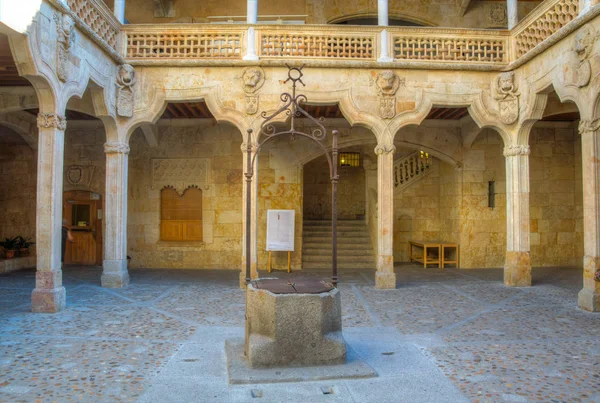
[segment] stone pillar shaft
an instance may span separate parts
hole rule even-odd
[[[516,0],[507,0],[507,13],[508,25],[508,29],[512,29],[517,25],[518,21],[518,1]]]
[[[38,147],[36,229],[37,257],[36,287],[32,293],[32,312],[53,313],[66,308],[66,292],[62,284],[61,258],[62,252],[62,206],[63,184],[64,146],[64,131],[66,127],[66,121],[64,117],[53,113],[39,113],[38,118],[39,136]]]
[[[250,26],[247,31],[247,46],[246,55],[242,58],[245,60],[257,60],[259,59],[256,53],[256,45],[255,47],[256,36],[254,27]],[[247,0],[247,24],[256,24],[258,15],[258,0]]]
[[[125,6],[126,0],[114,0],[114,14],[116,18],[121,24],[125,24]]]
[[[598,3],[598,0],[579,0],[579,15],[582,15],[591,9],[594,5]]]
[[[379,62],[392,62],[393,60],[389,55],[389,50],[388,33],[386,29],[382,29],[380,36],[380,44],[381,46],[380,55],[378,59]],[[388,10],[388,0],[378,0],[378,25],[382,27],[387,27],[389,23]]]
[[[251,228],[251,273],[250,277],[254,279],[258,278],[257,267],[257,217],[258,211],[257,207],[258,197],[258,158],[256,158],[254,164],[254,173],[253,177],[250,198],[251,196],[251,220],[250,224]],[[246,187],[246,177],[243,175],[242,184],[243,188],[242,197],[242,256],[240,278],[240,288],[245,288],[246,264],[246,227],[248,224],[246,221],[246,201],[248,197]],[[247,147],[245,142],[241,146],[243,157],[243,174],[245,174],[247,165]],[[253,156],[257,147],[253,147]]]
[[[530,241],[529,189],[529,146],[510,146],[504,148],[504,155],[506,159],[506,205],[507,227],[507,249],[504,270],[504,283],[508,286],[531,286]]]
[[[393,187],[393,159],[395,148],[394,146],[383,146],[379,145],[375,148],[375,152],[378,156],[377,177],[378,175],[378,206],[377,229],[378,240],[377,253],[377,261],[376,284],[376,288],[396,288],[396,283],[394,268],[393,243],[393,221],[394,215],[393,198],[394,194]]]
[[[594,275],[600,268],[600,166],[599,162],[600,154],[600,119],[591,123],[581,121],[580,126],[582,153],[583,206],[584,238],[583,287],[578,296],[578,304],[580,308],[594,312],[600,311],[600,282],[594,281]]]
[[[104,219],[105,223],[103,272],[101,281],[103,287],[112,288],[126,287],[129,283],[129,276],[127,266],[127,208],[128,186],[128,160],[129,146],[124,143],[106,143],[104,147],[106,155],[106,176],[105,209]]]

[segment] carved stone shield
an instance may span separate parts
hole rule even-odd
[[[252,95],[248,95],[245,97],[246,101],[246,112],[248,115],[252,115],[258,112],[258,96]]]
[[[396,102],[396,98],[392,96],[393,97],[387,96],[380,97],[380,101],[379,114],[381,118],[386,119],[391,119],[395,116]]]
[[[511,124],[515,122],[518,118],[519,114],[519,101],[517,97],[513,98],[505,99],[499,101],[500,115],[500,121],[505,124]]]
[[[67,173],[67,177],[68,183],[72,185],[76,185],[80,184],[81,181],[83,176],[82,168],[79,166],[71,166],[70,168],[69,166]]]
[[[118,89],[117,108],[117,112],[119,116],[126,117],[133,117],[134,101],[134,95],[132,89],[129,87],[123,87]]]

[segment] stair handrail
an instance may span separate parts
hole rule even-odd
[[[409,155],[394,161],[394,191],[400,191],[407,187],[411,184],[427,175],[432,169],[436,160],[427,153],[421,151],[417,151]]]

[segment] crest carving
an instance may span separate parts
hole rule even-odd
[[[188,187],[193,186],[205,189],[209,182],[209,159],[203,158],[195,159],[152,159],[151,163],[152,179],[152,189],[161,189],[167,186],[174,188],[181,195]]]
[[[484,7],[487,26],[489,28],[504,28],[508,25],[507,7],[506,3],[497,3],[487,2]]]
[[[265,75],[263,70],[258,67],[250,67],[245,69],[242,75],[243,89],[246,95],[245,97],[246,105],[246,114],[251,115],[256,114],[258,110],[259,98],[257,93],[264,84],[265,80]]]
[[[136,74],[134,68],[128,64],[123,64],[118,67],[116,80],[117,92],[117,115],[124,117],[132,117],[134,108],[134,92],[133,88],[136,82]]]
[[[71,50],[75,41],[75,23],[71,16],[64,14],[55,13],[54,18],[56,24],[58,36],[57,39],[57,75],[60,81],[66,82],[68,79],[71,72],[70,58],[71,54]]]
[[[94,166],[71,165],[65,171],[65,182],[72,187],[77,188],[82,188],[89,189],[91,184],[95,168]]]
[[[404,83],[392,70],[385,70],[377,74],[375,81],[376,84],[380,102],[379,107],[379,114],[381,118],[388,119],[392,119],[396,113],[396,97],[395,95],[400,85]]]
[[[565,76],[564,78],[567,85],[573,85],[581,88],[586,86],[589,84],[592,74],[591,64],[589,60],[596,38],[596,34],[592,27],[586,25],[579,30],[575,37],[575,42],[572,51],[575,56],[565,70]]]
[[[39,113],[37,119],[37,124],[38,128],[52,128],[64,131],[67,125],[66,118],[54,113]]]
[[[530,146],[526,145],[512,145],[510,146],[505,146],[503,151],[503,155],[506,157],[518,156],[523,155],[529,155],[530,153]]]
[[[516,87],[514,72],[506,72],[500,74],[496,79],[496,95],[495,99],[499,102],[499,109],[500,121],[505,124],[511,124],[518,120],[519,114],[519,94],[517,86]]]

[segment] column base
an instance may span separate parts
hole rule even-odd
[[[126,288],[129,284],[129,275],[127,267],[127,260],[104,260],[103,265],[103,272],[101,278],[101,283],[102,287],[109,288]]]
[[[592,312],[600,312],[600,293],[584,288],[579,292],[578,297],[578,305],[581,309]]]
[[[511,287],[528,287],[532,285],[531,271],[530,256],[529,252],[520,252],[506,251],[506,258],[504,268],[504,285]]]
[[[391,272],[376,272],[375,281],[375,287],[379,289],[396,289],[396,277],[395,273]]]
[[[244,263],[242,271],[240,272],[239,279],[240,288],[245,290],[246,286],[245,282],[246,276],[246,272],[245,265]],[[258,278],[258,275],[255,262],[253,263],[251,267],[251,272],[250,276],[251,280],[254,280]]]
[[[63,286],[51,289],[34,289],[32,293],[32,312],[37,313],[55,313],[64,310],[66,307],[66,290]]]
[[[382,56],[377,59],[378,64],[379,63],[390,63],[394,62],[394,59],[388,56]]]

